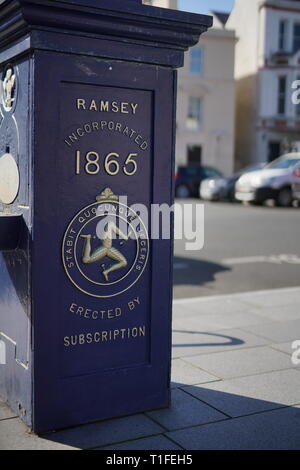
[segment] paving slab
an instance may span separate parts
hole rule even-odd
[[[272,321],[280,321],[284,322],[292,320],[298,320],[300,316],[300,303],[293,304],[285,305],[278,306],[278,305],[270,307],[258,308],[256,311],[257,315],[261,317],[266,319],[266,323]]]
[[[167,433],[167,436],[187,450],[300,450],[300,439],[299,435],[300,423],[300,409],[296,407],[276,410],[240,418],[232,419],[220,422]]]
[[[269,322],[263,325],[256,325],[248,326],[241,328],[244,330],[252,333],[258,336],[268,339],[270,343],[279,343],[297,340],[300,339],[300,319],[297,320]],[[299,315],[300,317],[300,310]]]
[[[162,435],[156,436],[148,438],[136,440],[110,446],[100,448],[99,450],[159,450],[182,450],[182,447],[176,444],[166,437]]]
[[[290,358],[285,354],[267,347],[256,347],[258,348],[241,349],[237,351],[231,351],[223,352],[207,355],[202,355],[189,357],[185,357],[184,360],[206,371],[211,374],[224,379],[238,377],[291,368],[292,366]]]
[[[82,449],[89,449],[125,441],[127,440],[140,438],[162,433],[164,430],[160,425],[154,422],[144,414],[140,414],[122,418],[114,419],[76,427],[54,433],[46,436],[50,440],[60,443],[73,446]]]
[[[180,359],[174,359],[172,362],[171,372],[171,376],[172,386],[174,388],[181,386],[184,384],[188,385],[199,384],[215,381],[220,379],[190,364],[188,364],[184,361]]]
[[[173,341],[172,354],[173,358],[197,355],[200,354],[209,354],[219,352],[265,345],[269,343],[268,340],[240,329],[232,329],[218,330],[211,332],[199,331],[198,329],[194,330],[179,330],[173,329]],[[188,321],[186,326],[189,326]]]
[[[179,316],[183,310],[189,315],[193,314],[197,314],[201,313],[201,315],[210,314],[212,315],[220,313],[220,306],[222,309],[222,313],[225,315],[235,313],[241,313],[247,311],[254,311],[253,306],[248,304],[241,301],[237,298],[233,296],[221,296],[217,297],[202,297],[195,299],[185,299],[175,300],[173,304],[173,310],[175,317],[178,312]]]
[[[269,322],[269,320],[253,312],[247,311],[235,312],[224,314],[220,305],[218,313],[205,313],[198,312],[197,314],[187,315],[183,312],[182,312],[181,316],[173,317],[173,328],[176,330],[184,330],[188,328],[193,330],[208,331],[212,331],[220,329],[237,328],[255,325],[263,325]]]
[[[186,392],[219,410],[232,417],[237,417],[287,406],[300,404],[300,374],[294,370],[274,372],[258,375],[221,381],[199,386],[189,386],[183,388]]]
[[[0,449],[68,450],[72,449],[145,450],[211,449],[300,449],[299,431],[300,427],[300,366],[294,366],[291,361],[292,342],[300,339],[300,289],[282,289],[284,290],[175,301],[174,312],[172,385],[172,408],[77,427],[38,437],[25,426],[6,405],[0,402]]]
[[[270,347],[276,350],[280,351],[289,355],[290,358],[295,350],[292,347],[293,342],[289,341],[288,342],[278,343],[274,343],[270,345]]]
[[[181,390],[177,389],[172,389],[172,406],[168,409],[145,413],[168,430],[173,430],[220,420],[228,418],[225,415],[217,411]]]
[[[247,304],[251,306],[262,307],[262,308],[269,307],[274,307],[287,305],[300,304],[300,292],[299,288],[288,288],[284,289],[277,289],[265,291],[261,291],[253,292],[238,294],[234,296],[235,299]]]
[[[17,418],[13,418],[0,421],[0,450],[76,450],[75,446],[50,441],[46,438],[42,438],[30,432],[26,426]]]

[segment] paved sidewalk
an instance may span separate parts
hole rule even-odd
[[[300,366],[292,365],[292,342],[300,339],[300,288],[286,289],[174,301],[173,327],[172,407],[168,410],[156,411],[78,427],[39,437],[28,432],[27,428],[0,401],[0,449],[108,449],[115,450],[250,449],[300,449]]]

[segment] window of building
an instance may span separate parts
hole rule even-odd
[[[195,47],[190,50],[190,73],[196,75],[202,75],[203,71],[203,49],[198,47]]]
[[[286,51],[287,49],[287,38],[288,22],[285,20],[281,20],[279,24],[279,51]]]
[[[280,76],[278,79],[278,102],[277,111],[279,115],[284,115],[286,110],[286,93],[287,77],[285,76]]]
[[[202,117],[202,99],[198,97],[189,97],[188,114],[186,124],[187,128],[192,130],[196,130],[200,128],[201,127]]]
[[[300,23],[295,23],[294,26],[293,43],[293,52],[298,52],[300,49]]]
[[[201,165],[202,155],[202,147],[200,146],[194,145],[192,146],[188,146],[187,153],[187,160],[189,165]]]

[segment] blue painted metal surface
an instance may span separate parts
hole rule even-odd
[[[209,17],[146,7],[138,0],[87,0],[73,1],[7,0],[1,3],[0,22],[0,57],[3,72],[9,63],[17,73],[18,87],[13,115],[18,131],[18,139],[4,127],[1,132],[2,151],[9,145],[19,166],[21,182],[18,198],[8,207],[2,204],[2,210],[22,216],[22,239],[19,248],[0,254],[0,339],[7,347],[7,364],[0,364],[0,394],[24,420],[37,432],[168,406],[170,397],[171,310],[172,296],[172,240],[151,240],[144,225],[145,219],[133,204],[173,204],[176,77],[176,67],[182,66],[184,50],[198,41],[199,35],[212,24]],[[116,221],[124,228],[116,240],[111,240],[109,234]],[[102,235],[98,230],[107,214],[112,218],[112,223],[105,223]],[[127,228],[132,237],[123,236]],[[115,198],[126,195],[127,201]]]

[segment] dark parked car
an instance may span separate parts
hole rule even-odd
[[[200,186],[200,197],[205,200],[214,201],[226,201],[235,202],[235,185],[238,179],[245,173],[260,170],[266,165],[262,163],[260,164],[258,164],[242,169],[231,177],[225,178],[210,178],[203,181]]]
[[[221,178],[222,176],[221,172],[213,168],[205,166],[196,165],[194,166],[180,166],[177,171],[175,181],[175,191],[176,197],[182,198],[193,197],[199,197],[199,190],[200,184],[204,179],[211,178]]]

